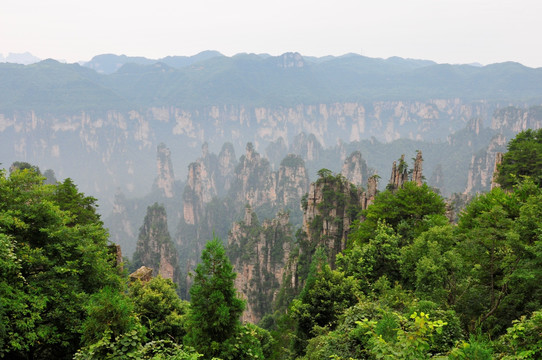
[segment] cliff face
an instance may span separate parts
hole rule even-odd
[[[496,111],[493,115],[491,121],[491,128],[505,133],[508,132],[517,133],[529,129],[538,129],[542,127],[542,106],[535,106],[527,108],[519,108],[510,106]]]
[[[408,165],[404,159],[405,155],[401,155],[401,157],[398,162],[394,161],[392,167],[390,179],[388,186],[388,189],[392,190],[396,190],[402,188],[405,182],[410,181],[415,182],[419,186],[423,185],[424,180],[422,168],[423,168],[423,161],[422,152],[418,150],[416,153],[416,156],[414,160],[413,168],[410,175],[408,169]]]
[[[357,186],[361,186],[365,185],[369,177],[369,170],[365,160],[363,158],[361,152],[355,151],[349,156],[345,160],[343,164],[341,174],[349,181]]]
[[[287,207],[293,209],[300,209],[300,201],[302,197],[309,189],[309,178],[303,160],[297,155],[289,154],[281,163],[278,171],[277,194],[277,201],[280,206]]]
[[[284,271],[293,243],[292,229],[289,223],[289,217],[287,213],[279,213],[276,218],[266,220],[260,225],[256,214],[247,206],[244,220],[234,224],[229,234],[227,251],[237,274],[235,285],[237,289],[247,301],[246,307],[241,320],[245,322],[257,323],[263,315],[272,311],[272,305],[276,298],[279,289],[282,284]]]
[[[404,153],[398,162],[394,161],[392,167],[388,188],[392,190],[396,190],[402,188],[403,184],[408,181],[408,167],[404,159]]]
[[[167,148],[165,144],[161,143],[157,149],[157,171],[158,175],[155,181],[155,185],[162,193],[165,198],[171,198],[176,194],[174,193],[175,183],[174,185],[175,180],[172,163],[171,162],[171,151]]]
[[[110,215],[105,218],[104,222],[109,231],[111,241],[120,245],[125,256],[132,257],[135,250],[139,228],[143,222],[146,212],[147,206],[156,202],[163,203],[169,215],[170,222],[177,224],[181,216],[181,201],[182,183],[175,181],[172,163],[169,150],[164,144],[160,144],[157,149],[156,166],[158,172],[153,185],[153,190],[143,197],[135,198],[129,198],[119,189],[114,195],[112,211]]]
[[[183,194],[183,214],[185,223],[193,225],[198,222],[203,215],[204,205],[210,202],[213,197],[217,196],[218,192],[216,182],[219,177],[218,170],[218,157],[214,154],[209,154],[207,143],[202,146],[202,156],[188,166],[188,171],[187,180]]]
[[[218,195],[221,196],[225,195],[230,189],[235,173],[235,169],[237,165],[237,161],[233,145],[230,143],[225,143],[222,148],[218,156],[218,178],[216,181],[218,189]]]
[[[312,253],[314,249],[321,245],[327,249],[330,262],[333,266],[335,256],[346,248],[347,235],[352,221],[356,219],[361,206],[362,193],[360,189],[344,179],[342,176],[334,176],[329,173],[320,173],[321,177],[315,182],[311,184],[306,201],[303,205],[304,210],[302,230],[306,236],[306,240]]]
[[[169,144],[173,155],[182,154],[174,165],[182,171],[183,177],[189,161],[197,156],[202,142],[221,143],[228,139],[237,147],[252,141],[261,148],[281,137],[291,150],[307,161],[317,161],[322,154],[321,146],[335,145],[338,141],[353,141],[374,137],[381,141],[391,141],[400,137],[421,140],[443,138],[451,131],[462,128],[468,120],[476,117],[489,119],[498,105],[482,102],[466,102],[459,99],[429,99],[425,101],[388,101],[323,103],[262,107],[235,105],[227,105],[186,108],[172,106],[156,107],[134,110],[86,111],[75,113],[52,113],[29,111],[0,112],[0,136],[6,141],[0,142],[0,150],[6,164],[16,161],[26,161],[37,164],[42,168],[53,168],[59,178],[72,177],[84,192],[102,199],[112,199],[117,187],[129,195],[147,191],[153,182],[153,174],[147,170],[154,166],[154,159],[147,154],[161,142]],[[535,107],[528,110],[509,109],[498,114],[492,120],[492,129],[519,129],[539,127],[541,119]],[[281,60],[285,67],[297,62],[295,54],[286,56]],[[112,201],[104,201],[102,208],[108,212],[112,206]],[[312,134],[293,139],[300,133]]]
[[[270,165],[268,160],[262,157],[256,152],[252,143],[248,143],[246,147],[246,153],[240,158],[239,163],[235,171],[235,176],[232,188],[232,196],[237,202],[248,204],[255,208],[267,203],[275,205],[277,201],[277,174],[272,172]]]
[[[280,210],[288,210],[296,223],[301,223],[300,199],[308,189],[308,176],[302,159],[296,156],[289,156],[284,159],[277,171],[272,171],[269,161],[256,152],[252,144],[248,142],[245,153],[237,162],[234,158],[233,147],[224,146],[215,163],[216,156],[205,151],[203,156],[190,166],[188,177],[183,196],[183,218],[178,227],[175,238],[180,250],[180,264],[187,273],[193,269],[199,260],[200,254],[204,245],[214,234],[225,240],[233,222],[241,218],[246,205],[251,207],[261,218],[272,218]],[[234,170],[231,169],[237,164]]]
[[[494,168],[491,185],[491,190],[497,187],[500,187],[500,185],[497,181],[498,175],[499,175],[499,171],[498,167],[502,164],[504,154],[500,152],[497,152],[495,158],[495,163]]]
[[[178,255],[169,233],[167,223],[167,215],[164,207],[155,203],[155,204],[147,208],[147,214],[139,233],[136,250],[133,261],[135,267],[145,266],[151,268],[154,274],[158,274],[165,278],[171,279],[179,285],[181,276],[178,264]]]
[[[493,138],[488,146],[472,156],[471,163],[469,168],[467,184],[464,193],[466,194],[487,191],[491,188],[497,155],[499,153],[505,152],[506,150],[507,138],[503,135],[499,134]]]
[[[303,132],[295,136],[293,143],[291,147],[291,152],[300,155],[304,159],[308,161],[318,161],[323,153],[323,148],[321,144],[320,140],[318,140],[314,134],[307,135]]]

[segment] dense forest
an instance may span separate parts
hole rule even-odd
[[[271,309],[257,324],[239,321],[247,305],[235,287],[236,274],[229,256],[235,259],[250,255],[241,253],[252,236],[246,223],[248,237],[240,239],[233,250],[216,237],[209,240],[192,275],[188,301],[180,298],[174,282],[159,275],[147,280],[128,276],[128,264],[123,264],[96,210],[96,199],[82,194],[70,178],[58,183],[46,180],[37,167],[22,163],[0,172],[0,357],[15,359],[338,359],[541,359],[542,353],[542,130],[526,130],[510,141],[495,178],[498,185],[469,201],[455,222],[445,199],[426,184],[414,181],[416,169],[409,173],[406,163],[400,162],[398,168],[407,180],[376,194],[368,207],[357,206],[364,192],[341,176],[322,168],[315,186],[322,190],[322,201],[318,205],[319,214],[310,219],[309,232],[298,231],[285,267],[284,279]],[[156,204],[150,210],[162,217],[163,208]],[[309,199],[303,196],[302,207],[307,208]],[[149,231],[156,230],[149,219]],[[138,267],[144,258],[137,256]],[[278,227],[260,227],[275,231]]]

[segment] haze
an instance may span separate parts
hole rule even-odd
[[[542,48],[535,39],[542,31],[539,15],[542,11],[542,2],[534,0],[477,1],[457,0],[432,0],[338,1],[264,1],[235,0],[226,2],[217,0],[187,1],[113,1],[97,0],[90,2],[62,0],[40,1],[24,1],[8,0],[3,2],[0,18],[0,54],[30,52],[40,58],[53,58],[72,62],[88,60],[97,54],[110,53],[159,58],[171,55],[191,55],[207,49],[217,50],[227,55],[243,52],[266,53],[276,55],[289,51],[296,51],[311,56],[339,55],[351,52],[373,57],[401,56],[407,58],[429,59],[442,63],[489,63],[515,61],[531,67],[542,67]]]

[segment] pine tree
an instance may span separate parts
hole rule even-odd
[[[236,275],[230,262],[225,253],[224,247],[219,239],[215,237],[212,241],[208,242],[201,256],[202,262],[195,268],[194,283],[190,289],[191,301],[191,310],[189,316],[188,333],[185,338],[187,344],[195,347],[197,351],[205,354],[206,358],[217,356],[226,349],[222,348],[226,341],[239,333],[241,327],[239,318],[244,308],[244,301],[238,298],[234,283]]]

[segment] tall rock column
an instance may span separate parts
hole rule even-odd
[[[408,167],[404,159],[405,155],[403,154],[399,160],[399,164],[395,161],[393,162],[390,180],[389,185],[388,185],[391,190],[395,190],[399,189],[403,187],[404,182],[408,181]]]
[[[374,175],[370,177],[369,178],[367,182],[367,191],[363,192],[361,198],[361,206],[362,210],[366,210],[368,206],[372,204],[374,201],[375,197],[377,193],[378,181],[379,176],[378,175]]]
[[[158,274],[165,278],[171,279],[179,285],[181,277],[178,262],[178,254],[169,233],[167,223],[167,215],[164,207],[156,203],[147,208],[147,213],[145,217],[143,225],[140,229],[136,250],[133,259],[135,267],[145,266],[151,268],[154,274]]]
[[[355,151],[349,156],[345,160],[343,164],[341,174],[349,181],[358,186],[362,186],[368,179],[368,175],[369,171],[365,160],[364,160],[360,151]]]
[[[157,148],[157,167],[158,175],[155,181],[155,186],[162,191],[163,195],[167,198],[171,198],[175,195],[174,192],[174,174],[171,159],[171,153],[169,148],[167,148],[165,144],[161,143]]]
[[[361,208],[361,190],[349,182],[341,175],[334,176],[329,173],[320,173],[321,177],[315,183],[311,183],[307,198],[303,205],[304,210],[302,231],[307,235],[308,244],[310,244],[311,252],[321,245],[327,248],[330,263],[333,267],[335,260],[335,256],[346,248],[347,238],[351,223],[354,220],[359,216],[355,210]]]
[[[387,188],[393,191],[397,190],[402,188],[405,182],[411,181],[415,182],[420,187],[423,183],[422,162],[423,164],[422,152],[418,149],[414,164],[412,172],[410,178],[409,175],[408,166],[404,159],[406,155],[402,154],[397,164],[397,160],[393,162],[391,174],[390,181]]]
[[[235,280],[235,287],[248,302],[242,317],[243,322],[257,323],[264,315],[272,312],[272,305],[278,295],[278,291],[282,284],[284,271],[293,243],[293,236],[288,214],[284,212],[278,213],[276,217],[260,224],[256,215],[250,207],[246,207],[244,221],[234,223],[228,238],[228,245],[227,252],[238,275]]]
[[[417,153],[415,160],[414,165],[412,176],[412,180],[411,181],[415,182],[419,187],[423,184],[422,163],[423,163],[422,152],[421,150],[418,150]]]

